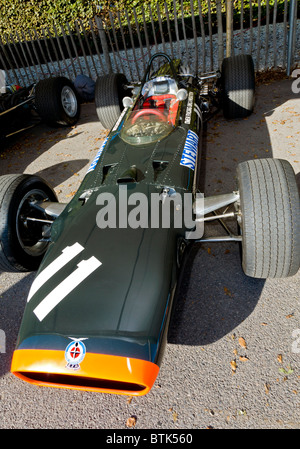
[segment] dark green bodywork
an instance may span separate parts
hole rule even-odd
[[[117,128],[111,131],[98,161],[93,170],[87,173],[77,193],[52,226],[51,242],[38,273],[42,272],[53,261],[61,255],[63,249],[77,242],[85,249],[42,285],[27,304],[19,334],[17,349],[46,349],[65,350],[70,338],[87,338],[85,344],[87,352],[115,355],[142,359],[159,364],[161,351],[166,331],[178,274],[177,258],[178,242],[185,234],[185,228],[150,228],[113,228],[99,229],[96,219],[101,207],[97,203],[98,195],[104,192],[113,194],[118,205],[120,186],[127,186],[127,196],[137,192],[143,193],[149,198],[152,193],[160,194],[163,188],[171,188],[181,195],[193,191],[195,171],[179,164],[189,128],[198,134],[202,132],[193,106],[190,125],[184,125],[187,103],[186,99],[180,104],[174,129],[171,134],[160,141],[143,146],[126,144],[119,134],[130,110],[126,111]],[[34,314],[34,309],[50,292],[76,269],[79,262],[92,256],[96,257],[102,264],[70,293],[40,322]],[[193,92],[193,105],[197,100],[197,90],[190,85],[188,92]]]

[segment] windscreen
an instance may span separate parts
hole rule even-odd
[[[168,135],[173,129],[173,125],[169,123],[165,114],[161,111],[149,108],[132,111],[122,129],[121,134],[121,138],[128,143],[136,145],[151,143],[161,139]]]
[[[140,96],[127,120],[124,125],[121,132],[121,138],[129,144],[138,145],[150,143],[160,140],[168,135],[174,129],[179,102],[176,96],[177,88],[176,82],[172,78],[160,76],[149,81],[144,85]]]

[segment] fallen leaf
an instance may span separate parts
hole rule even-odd
[[[249,360],[247,356],[240,356],[239,359],[244,362]]]
[[[136,420],[137,420],[135,416],[132,416],[128,418],[126,424],[127,427],[134,427],[136,424]]]
[[[280,368],[279,371],[286,375],[292,374],[294,371],[289,365],[287,368],[288,369]]]
[[[232,293],[230,291],[227,287],[224,287],[224,290],[225,294],[231,297],[232,295]]]
[[[236,371],[237,365],[235,360],[232,360],[230,363],[233,373],[234,372]]]
[[[238,340],[241,347],[244,347],[242,348],[247,349],[247,347],[245,339],[243,337],[239,337],[239,340]]]
[[[66,197],[73,197],[76,193],[76,191],[75,191],[71,192],[71,193],[66,195]]]
[[[280,354],[278,354],[277,359],[279,363],[282,363],[282,355]]]
[[[265,385],[265,390],[266,394],[269,394],[270,386],[267,382]]]

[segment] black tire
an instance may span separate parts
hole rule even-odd
[[[246,275],[257,278],[279,278],[292,276],[298,272],[300,261],[300,216],[299,195],[295,175],[292,167],[287,160],[271,159],[260,159],[239,163],[237,170],[238,185],[240,196],[240,226],[242,237],[242,261],[243,269]]]
[[[244,118],[250,115],[253,111],[255,94],[255,74],[252,56],[244,54],[226,58],[222,61],[221,75],[223,112],[225,119],[233,119]]]
[[[97,115],[100,122],[105,129],[111,129],[118,119],[123,109],[122,99],[129,94],[130,91],[126,88],[127,82],[125,75],[119,73],[115,74],[111,74],[100,77],[97,78],[95,88],[95,102]]]
[[[35,88],[35,105],[39,115],[43,121],[52,126],[62,125],[63,126],[73,126],[78,121],[80,114],[80,103],[75,89],[72,82],[68,79],[64,77],[58,77],[54,78],[50,78],[39,81]]]
[[[55,193],[49,185],[40,177],[33,175],[5,175],[0,177],[0,269],[11,272],[22,271],[20,272],[37,270],[48,247],[48,242],[39,242],[45,231],[50,228],[41,222],[29,221],[26,223],[25,217],[48,219],[46,214],[37,210],[30,205],[31,200],[41,200],[48,199],[49,201],[56,202],[57,198]]]

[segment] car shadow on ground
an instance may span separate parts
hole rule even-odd
[[[168,342],[172,344],[197,345],[211,344],[231,332],[253,312],[260,298],[266,280],[250,278],[243,273],[241,262],[241,249],[239,243],[194,243],[191,249],[186,263],[182,270],[175,297],[176,301],[169,330]],[[299,157],[299,140],[295,137],[299,120],[299,107],[295,109],[295,104],[288,101],[296,99],[290,87],[292,81],[284,81],[258,86],[254,111],[248,119],[240,120],[226,121],[220,112],[209,122],[203,139],[199,190],[207,196],[233,192],[237,187],[235,176],[236,168],[239,162],[257,158],[278,158],[287,159],[294,166],[298,188],[300,183],[300,176],[297,172]],[[227,235],[218,224],[212,224],[208,232],[211,235]],[[234,232],[236,224],[228,221],[229,228]]]
[[[0,295],[0,329],[5,337],[5,341],[0,341],[0,377],[10,371],[12,357],[16,344],[19,330],[26,302],[31,285],[34,279],[35,273],[29,273],[18,275],[21,279],[14,284]],[[7,273],[0,272],[1,277],[3,280],[3,276],[7,276]]]
[[[299,192],[300,192],[300,173],[296,174],[296,179]]]
[[[83,128],[98,121],[94,103],[82,104],[80,118],[76,126],[70,127],[56,126],[58,127],[51,127],[41,122],[29,130],[14,135],[0,142],[0,175],[7,174],[20,174],[25,173],[36,174],[42,177],[53,187],[58,186],[77,173],[85,167],[93,157],[84,150],[84,154],[89,158],[82,158],[79,150],[80,146],[90,144],[86,140],[86,135]],[[59,162],[52,165],[54,160]]]

